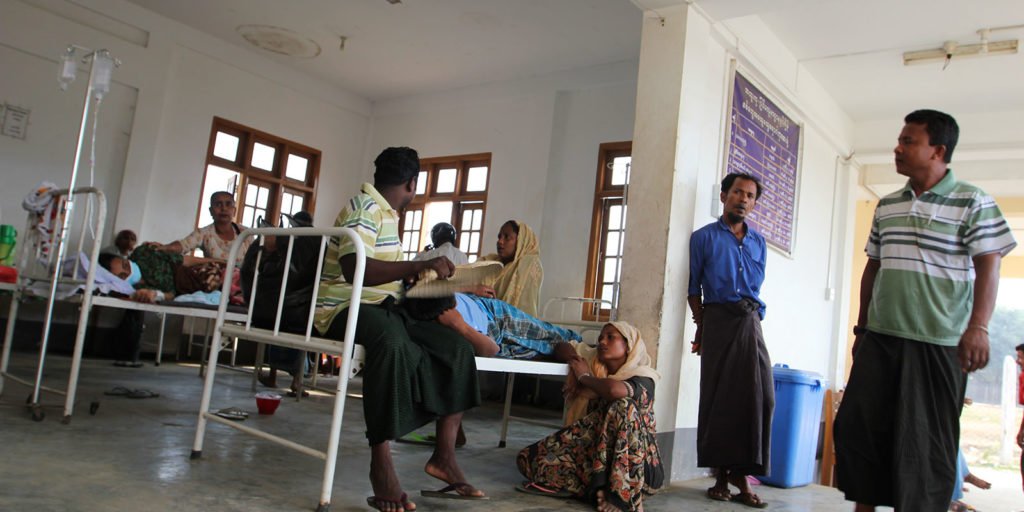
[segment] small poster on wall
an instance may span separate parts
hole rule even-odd
[[[27,109],[8,104],[3,104],[2,124],[0,127],[0,133],[6,136],[18,139],[24,140],[26,137],[30,111]]]
[[[793,254],[799,180],[798,175],[802,142],[802,126],[796,122],[749,80],[736,71],[734,77],[728,130],[726,172],[740,172],[753,175],[760,179],[763,186],[763,193],[755,208],[747,217],[748,224],[765,237],[767,243],[789,256]]]

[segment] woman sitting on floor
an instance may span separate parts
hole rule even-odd
[[[596,349],[583,344],[558,344],[555,357],[570,364],[570,371],[564,389],[567,400],[572,400],[569,411],[568,426],[522,450],[517,457],[518,469],[529,480],[516,489],[531,494],[576,498],[596,503],[596,509],[601,512],[642,510],[642,496],[662,486],[664,473],[655,437],[656,431],[653,404],[655,385],[660,376],[653,368],[638,330],[626,322],[611,322],[603,327]]]
[[[493,296],[490,292],[484,295],[499,299],[531,315],[535,316],[539,314],[539,296],[543,278],[543,270],[540,258],[539,242],[535,234],[525,223],[509,219],[500,229],[496,246],[497,253],[484,256],[480,259],[487,261],[500,261],[504,266],[493,286]]]

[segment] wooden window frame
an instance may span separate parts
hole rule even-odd
[[[427,158],[419,160],[421,172],[426,172],[425,193],[416,195],[409,205],[408,209],[426,209],[427,204],[433,202],[452,202],[452,216],[449,222],[457,228],[456,248],[461,245],[463,233],[460,228],[461,214],[464,204],[471,203],[480,205],[483,217],[481,221],[480,246],[477,253],[467,252],[467,254],[483,254],[484,226],[486,219],[487,198],[494,169],[491,164],[492,154],[488,152],[462,155]],[[469,168],[483,166],[488,168],[484,191],[467,192]],[[456,181],[453,192],[439,193],[435,191],[440,169],[456,168]],[[400,222],[400,233],[405,234],[405,216],[403,210]],[[421,226],[421,234],[428,231],[434,226],[425,226],[426,218]],[[402,258],[411,259],[412,253],[405,253]],[[415,246],[418,252],[419,247],[418,242]]]
[[[205,185],[207,168],[212,165],[240,173],[235,198],[237,206],[234,222],[241,223],[244,211],[247,188],[250,179],[255,183],[271,187],[267,205],[267,219],[275,221],[280,218],[283,193],[287,188],[289,193],[304,196],[303,209],[312,214],[315,210],[320,166],[322,155],[320,150],[234,122],[215,116],[212,122],[200,193],[208,195],[213,192],[202,190]],[[239,138],[239,148],[235,162],[214,155],[217,132],[223,132]],[[268,171],[252,166],[251,161],[255,142],[275,148],[273,170]],[[306,180],[302,182],[285,176],[288,154],[295,154],[307,159],[308,164]],[[202,214],[203,197],[200,197],[194,223],[197,227]]]
[[[608,221],[605,214],[605,199],[619,198],[621,204],[625,207],[626,186],[622,185],[611,185],[612,174],[610,164],[615,158],[632,154],[632,141],[601,143],[599,147],[598,163],[591,223],[590,243],[588,251],[587,268],[584,292],[586,298],[600,298],[604,271],[602,247],[605,241]],[[583,319],[589,321],[609,321],[611,310],[601,308],[599,304],[584,304],[582,315]]]

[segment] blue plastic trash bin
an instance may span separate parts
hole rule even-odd
[[[788,488],[807,485],[813,481],[823,397],[827,382],[819,373],[790,369],[787,365],[776,365],[773,368],[775,395],[776,402],[772,424],[769,476],[757,478],[764,483],[777,487]]]

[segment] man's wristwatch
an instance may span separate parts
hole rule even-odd
[[[853,333],[856,337],[857,336],[867,333],[867,329],[864,327],[859,325],[855,325],[853,328]]]

